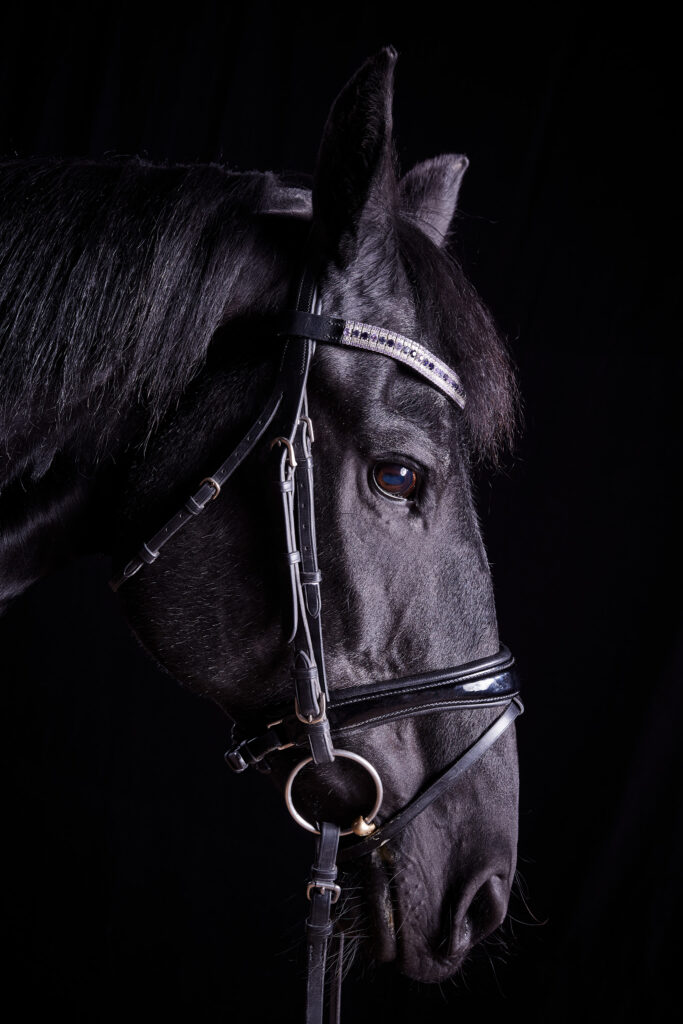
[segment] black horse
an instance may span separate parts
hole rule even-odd
[[[86,551],[107,551],[119,566],[243,436],[268,395],[281,346],[266,324],[287,305],[304,253],[314,266],[324,313],[381,325],[423,342],[457,370],[469,397],[463,411],[409,369],[380,356],[320,345],[310,374],[310,411],[317,433],[316,496],[328,677],[336,690],[464,663],[497,653],[499,645],[490,574],[470,490],[472,460],[495,457],[513,433],[516,401],[510,366],[491,319],[446,247],[467,160],[462,156],[439,156],[398,175],[392,145],[391,100],[395,52],[387,48],[366,63],[341,92],[328,118],[312,184],[268,173],[234,173],[219,165],[161,166],[130,158],[99,162],[13,159],[1,163],[0,266],[0,523],[0,608],[57,565]],[[265,439],[207,511],[173,541],[163,559],[128,581],[120,593],[130,624],[148,651],[174,678],[243,720],[290,694],[290,653],[282,614],[281,537],[271,493],[272,457]],[[509,730],[478,763],[383,851],[384,869],[365,876],[375,955],[428,982],[455,973],[471,947],[503,921],[516,862],[518,776],[514,730]],[[384,817],[401,807],[481,734],[498,712],[484,708],[451,715],[436,713],[384,725],[346,744],[378,766],[385,784]],[[352,809],[364,795],[348,775],[336,795]],[[324,802],[327,784],[308,784]]]

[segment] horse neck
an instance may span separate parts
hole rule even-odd
[[[85,400],[57,418],[50,410],[35,410],[4,439],[0,470],[0,611],[39,578],[78,555],[101,547],[100,538],[107,535],[107,509],[117,476],[122,472],[126,461],[125,454],[140,426],[140,416],[130,411],[117,413],[108,406],[93,410]]]

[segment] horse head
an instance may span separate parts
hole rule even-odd
[[[400,177],[394,160],[391,113],[395,52],[388,48],[366,62],[334,103],[322,139],[311,189],[272,174],[230,172],[219,166],[157,167],[144,161],[4,163],[1,304],[3,309],[2,462],[0,466],[0,600],[9,601],[52,566],[83,549],[105,548],[120,564],[244,436],[269,395],[284,346],[274,321],[287,306],[305,260],[316,281],[319,309],[325,316],[373,324],[419,342],[458,373],[468,397],[464,408],[396,359],[341,346],[317,345],[308,380],[308,415],[315,429],[315,503],[327,678],[335,701],[388,680],[421,677],[497,654],[499,642],[490,574],[472,498],[469,464],[505,441],[514,419],[514,388],[508,362],[490,318],[446,246],[467,161],[459,154],[427,160]],[[159,560],[128,580],[119,593],[132,628],[148,651],[176,680],[216,702],[246,730],[260,728],[265,710],[291,700],[291,614],[275,468],[281,457],[267,432],[204,511],[174,538]],[[395,961],[413,978],[436,982],[457,970],[470,948],[503,921],[515,866],[518,780],[514,733],[511,729],[404,829],[353,866],[368,899],[341,912],[343,921],[365,914],[378,958]],[[493,724],[500,709],[473,703],[455,713],[423,706],[421,714],[375,721],[372,728],[348,731],[343,747],[372,763],[385,784],[380,826],[422,793]],[[366,772],[337,761],[302,773],[297,798],[310,819],[345,824],[371,806],[375,792]],[[302,755],[292,747],[269,758],[272,779],[281,787]]]
[[[263,313],[282,306],[301,263],[292,256],[308,231],[307,260],[314,270],[320,306],[327,316],[362,320],[420,340],[458,369],[469,395],[464,412],[418,376],[383,357],[319,344],[310,373],[308,413],[315,427],[316,506],[327,674],[335,694],[371,683],[459,665],[497,653],[499,645],[491,579],[471,494],[469,466],[473,452],[495,442],[509,427],[512,410],[510,373],[492,323],[445,246],[467,160],[458,155],[427,160],[401,178],[395,173],[391,111],[395,52],[386,49],[363,66],[337,98],[325,127],[311,193],[267,178],[255,229],[264,257],[263,292],[252,289],[250,306],[236,321],[226,318],[210,364],[164,427],[154,436],[126,485],[125,518],[139,530],[142,516],[168,505],[168,492],[209,466],[217,440],[237,439],[256,412],[273,371],[273,345]],[[240,723],[289,697],[291,661],[280,567],[282,540],[266,444],[233,477],[214,507],[175,543],[171,553],[120,591],[132,626],[144,644],[174,677],[216,700]],[[436,981],[455,972],[473,945],[497,927],[504,918],[515,866],[518,781],[514,735],[510,730],[473,769],[358,871],[365,883],[376,953],[418,979]],[[360,730],[344,744],[376,766],[386,787],[380,821],[404,806],[496,718],[496,709],[478,708],[455,715],[438,712]],[[311,816],[344,821],[372,802],[371,784],[363,773],[337,763],[308,776],[304,788]],[[282,785],[298,756],[287,750],[272,760],[272,776]]]

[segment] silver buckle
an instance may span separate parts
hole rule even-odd
[[[289,439],[281,436],[278,436],[271,441],[270,447],[271,449],[276,445],[281,446],[285,446],[287,450],[287,456],[290,468],[293,470],[297,468],[297,462],[292,444]]]
[[[312,715],[306,716],[301,713],[298,702],[295,697],[295,714],[299,721],[306,725],[312,725],[322,723],[326,716],[326,700],[324,692],[320,691],[317,697],[319,706],[319,714],[315,717]]]

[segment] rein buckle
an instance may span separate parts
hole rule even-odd
[[[320,881],[312,881],[307,884],[306,891],[306,896],[309,901],[312,899],[311,894],[312,890],[319,890],[320,892],[329,891],[331,892],[331,903],[336,904],[341,894],[341,887],[335,883]]]

